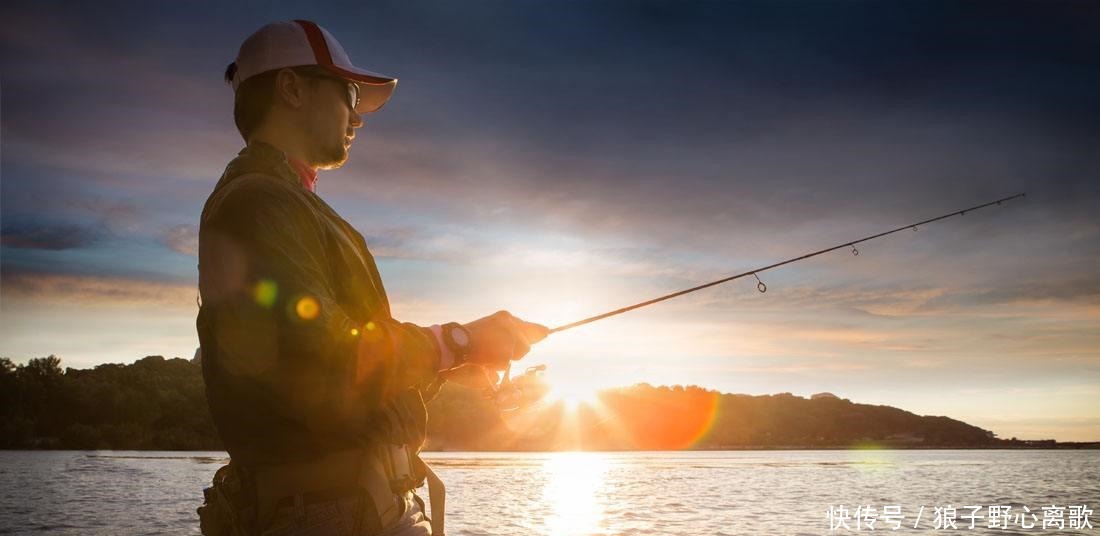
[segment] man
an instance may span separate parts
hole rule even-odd
[[[547,327],[517,319],[505,311],[462,325],[455,323],[423,327],[394,320],[376,264],[362,236],[315,193],[317,170],[341,167],[365,114],[379,110],[393,92],[397,79],[354,67],[336,38],[310,21],[267,24],[245,41],[225,76],[235,90],[234,119],[247,145],[229,165],[205,204],[200,224],[199,283],[202,302],[197,322],[208,403],[232,462],[219,470],[199,512],[204,534],[357,534],[442,535],[442,486],[418,456],[426,431],[425,397],[431,398],[449,371],[469,363],[498,372],[548,334]],[[423,501],[413,492],[428,479],[433,519],[427,519]]]

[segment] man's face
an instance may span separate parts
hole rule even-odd
[[[361,117],[354,111],[349,92],[348,82],[340,78],[325,76],[303,77],[308,87],[309,100],[302,109],[304,125],[307,136],[307,143],[309,163],[319,168],[329,169],[341,167],[348,158],[348,152],[355,134],[355,130],[363,125]]]

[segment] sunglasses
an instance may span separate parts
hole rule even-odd
[[[321,74],[305,72],[299,72],[298,74],[304,77],[311,78],[333,80],[345,84],[347,93],[347,103],[353,112],[360,103],[359,85],[342,78]]]

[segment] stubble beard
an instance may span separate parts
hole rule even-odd
[[[342,136],[339,141],[316,147],[316,160],[318,169],[333,169],[341,167],[346,163],[349,155],[349,147],[344,145]]]

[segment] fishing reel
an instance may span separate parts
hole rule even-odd
[[[545,388],[540,389],[543,383],[540,374],[546,370],[545,364],[528,367],[523,374],[515,378],[511,378],[511,363],[509,363],[499,377],[483,392],[486,398],[492,400],[499,410],[503,412],[510,412],[515,411],[541,398],[545,391]]]

